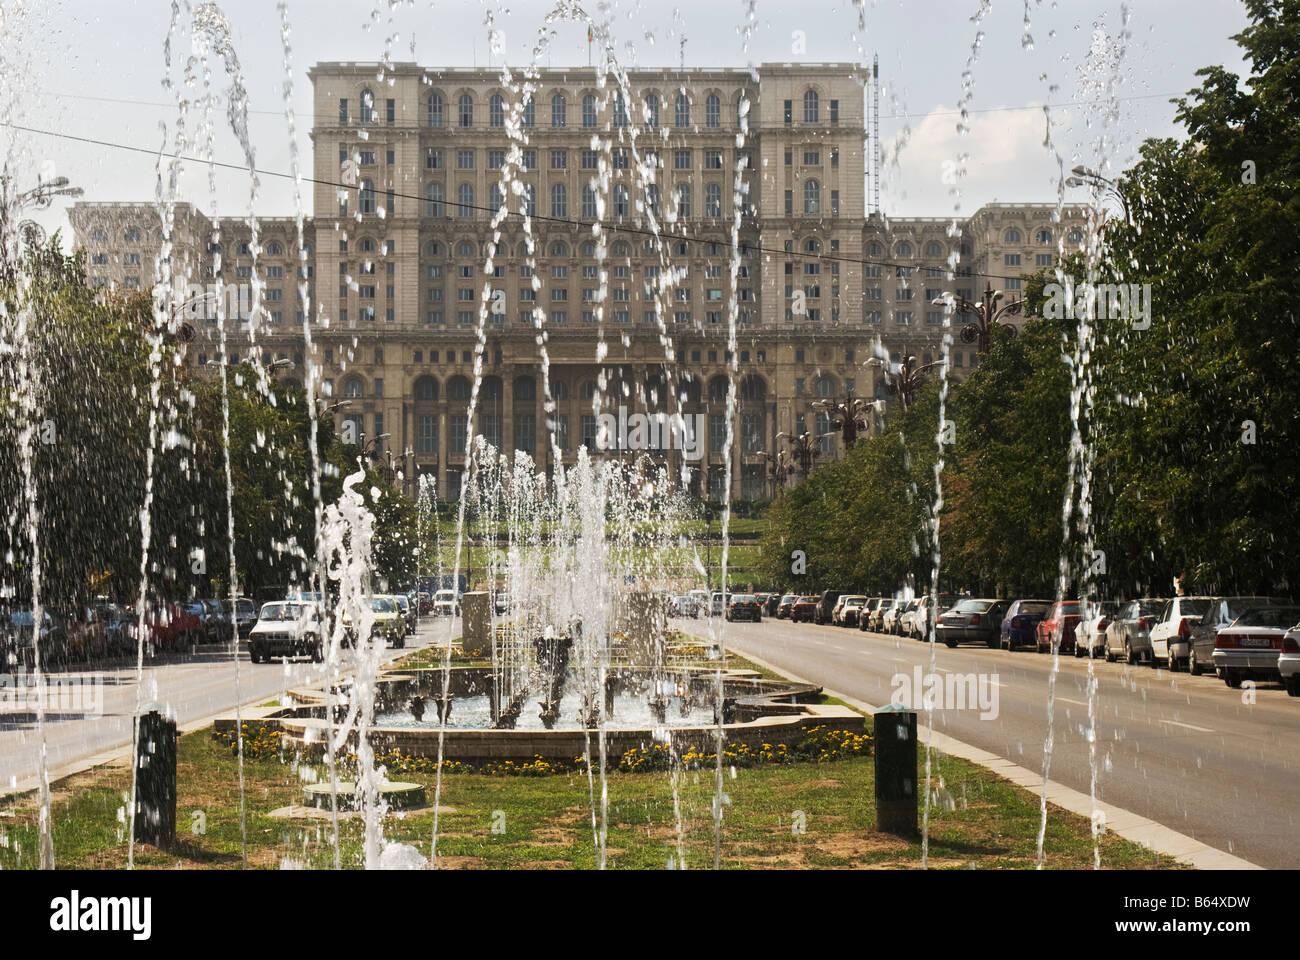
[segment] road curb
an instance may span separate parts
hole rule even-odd
[[[1110,832],[1159,853],[1174,857],[1181,863],[1203,870],[1263,870],[1261,866],[1220,850],[1140,815],[1109,804],[1097,803],[1095,808],[1104,815],[1106,827]],[[918,723],[918,738],[929,736],[929,745],[945,754],[970,761],[1040,796],[1045,793],[1048,801],[1062,808],[1091,820],[1094,807],[1089,795],[1054,781],[1044,781],[1042,773],[1030,770],[994,753],[963,742]],[[817,683],[743,651],[735,646],[727,647],[751,662],[796,682]],[[823,686],[823,692],[870,715],[881,708]]]

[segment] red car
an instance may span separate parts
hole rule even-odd
[[[790,608],[790,618],[792,622],[813,622],[817,606],[820,600],[820,596],[800,596]]]
[[[167,650],[184,648],[201,641],[204,635],[204,627],[198,615],[189,612],[179,605],[171,603],[165,603],[149,608],[145,618],[145,626],[149,640],[157,650]],[[131,635],[135,634],[135,623],[134,618],[131,622]]]
[[[1076,629],[1082,614],[1082,601],[1058,601],[1054,603],[1048,615],[1036,625],[1036,649],[1039,653],[1051,651],[1054,639],[1058,641],[1058,648],[1060,653],[1070,653],[1074,651]]]

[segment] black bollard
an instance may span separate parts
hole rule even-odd
[[[176,783],[177,761],[176,754],[177,724],[155,710],[141,716],[138,721],[136,807],[134,823],[135,841],[166,849],[175,841],[177,787]]]
[[[874,758],[877,831],[913,837],[917,832],[917,716],[916,712],[882,711],[874,714]]]

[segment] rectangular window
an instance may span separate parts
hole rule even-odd
[[[444,169],[443,150],[430,148],[426,154],[426,169]]]
[[[784,100],[783,107],[784,124],[788,124],[792,123],[793,109],[792,110],[793,100]]]
[[[567,150],[559,149],[552,149],[550,152],[550,161],[551,169],[560,170],[567,169]]]
[[[721,151],[705,151],[705,169],[712,170],[723,170],[723,155]]]
[[[597,151],[588,149],[582,149],[580,156],[580,163],[581,169],[588,170],[593,170],[598,169],[598,155]]]
[[[471,149],[463,149],[457,151],[457,169],[474,169],[474,155],[475,151]]]
[[[673,165],[675,170],[691,170],[691,151],[688,149],[682,149],[673,151]]]
[[[390,98],[386,100],[386,121],[389,125],[395,122],[395,100]]]
[[[505,165],[505,151],[498,149],[488,151],[488,169],[498,170]]]
[[[784,190],[784,212],[786,216],[793,216],[793,190]]]
[[[427,455],[436,454],[438,450],[438,419],[437,415],[422,414],[417,417],[417,453]]]
[[[453,414],[450,418],[450,452],[456,454],[464,454],[466,450],[466,445],[468,425],[468,416],[464,414]]]
[[[820,152],[815,150],[805,150],[803,154],[803,166],[820,166]]]
[[[833,98],[830,102],[830,123],[839,123],[839,101]]]
[[[529,170],[537,169],[537,157],[536,150],[530,149],[522,151],[524,169]]]
[[[569,422],[567,414],[557,414],[551,422],[551,426],[554,436],[554,445],[562,452],[567,452],[569,448],[569,435],[568,426]]]
[[[593,452],[597,450],[597,420],[595,415],[584,415],[581,416],[580,426],[581,428],[581,445]]]
[[[1021,254],[1009,254],[1004,254],[1004,266],[1021,266]]]
[[[339,101],[339,124],[348,124],[348,100],[342,97]]]
[[[709,449],[711,453],[720,453],[724,450],[726,443],[726,422],[725,415],[717,414],[709,414]]]

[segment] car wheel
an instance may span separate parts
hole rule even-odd
[[[250,645],[249,652],[251,663],[258,664],[264,661],[259,648]]]
[[[1082,658],[1084,655],[1084,649],[1081,644],[1080,645],[1077,640],[1074,646],[1074,654],[1075,658]]]
[[[1131,644],[1126,639],[1124,646],[1124,655],[1126,663],[1130,665],[1135,665],[1138,661],[1131,647]]]
[[[957,641],[953,640],[946,640],[945,643],[949,648],[954,649],[958,646]]]
[[[1170,649],[1166,657],[1166,668],[1169,672],[1174,673],[1178,672],[1179,667],[1179,663],[1178,659]]]
[[[1300,697],[1300,674],[1287,679],[1285,685],[1288,695],[1292,697]]]
[[[1108,644],[1104,648],[1104,658],[1106,662],[1113,663],[1115,658],[1113,653]]]
[[[1240,688],[1242,684],[1242,679],[1240,675],[1234,672],[1225,672],[1224,679],[1227,686],[1234,689]]]
[[[319,639],[311,639],[310,652],[311,660],[316,663],[321,663],[324,658],[323,642]]]
[[[1194,647],[1189,653],[1188,662],[1188,673],[1194,676],[1199,676],[1203,672],[1203,668],[1197,658]]]
[[[988,648],[993,649],[997,649],[999,646],[999,641],[991,638],[987,642]]]

